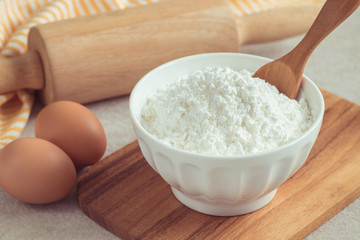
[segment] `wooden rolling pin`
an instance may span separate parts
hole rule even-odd
[[[28,40],[29,51],[24,55],[13,58],[0,59],[0,93],[26,88],[38,90],[44,105],[59,100],[69,100],[85,103],[128,94],[139,79],[147,72],[161,64],[173,59],[188,55],[209,52],[236,52],[242,44],[274,40],[298,34],[306,31],[318,13],[320,6],[289,7],[277,10],[268,11],[235,19],[227,1],[223,0],[168,0],[160,3],[66,20],[37,26],[31,29]]]

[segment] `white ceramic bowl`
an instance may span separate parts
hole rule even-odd
[[[178,200],[190,208],[206,214],[221,216],[230,216],[244,214],[254,211],[266,205],[274,196],[279,186],[296,172],[304,163],[318,135],[322,122],[324,111],[324,102],[323,97],[319,89],[309,78],[305,76],[299,95],[306,98],[313,114],[314,122],[313,126],[299,138],[278,148],[258,153],[235,156],[226,156],[222,157],[197,154],[175,148],[160,142],[143,128],[141,124],[141,111],[149,95],[161,86],[201,67],[214,66],[230,67],[239,70],[244,68],[255,72],[259,67],[272,60],[252,55],[236,53],[210,53],[185,57],[169,62],[158,67],[147,74],[137,83],[130,96],[130,110],[134,128],[142,153],[149,164],[171,187],[174,194]]]

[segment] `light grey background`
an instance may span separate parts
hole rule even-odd
[[[19,240],[36,239],[62,239],[95,240],[102,239],[106,240],[118,238],[103,229],[83,214],[78,207],[76,201],[75,190],[63,200],[52,204],[35,206],[22,203],[13,199],[0,188],[0,239],[5,240],[15,239]],[[322,88],[360,105],[360,10],[358,10],[326,39],[315,51],[308,62],[305,73]],[[131,125],[128,107],[128,97],[122,97],[86,105],[98,116],[104,126],[108,140],[106,155],[110,154],[135,139]],[[325,239],[330,240],[355,240],[360,239],[360,198],[351,204],[307,237],[307,240]],[[297,37],[273,43],[241,47],[240,52],[249,53],[274,58],[279,57],[291,49],[300,41],[302,37]],[[32,115],[24,131],[23,136],[34,136],[34,119],[41,107],[37,104],[34,108]]]

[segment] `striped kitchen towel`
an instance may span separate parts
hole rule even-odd
[[[163,0],[0,0],[0,57],[7,58],[19,56],[27,51],[27,39],[30,28],[36,25],[86,15],[126,8],[155,3]],[[23,90],[20,90],[5,94],[0,94],[0,148],[19,137],[29,118],[34,99],[32,91]],[[274,8],[285,3],[288,4],[292,2],[301,2],[301,0],[228,0],[235,16],[238,17]]]

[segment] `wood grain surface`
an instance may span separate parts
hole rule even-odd
[[[249,214],[233,217],[215,217],[199,213],[184,206],[173,196],[169,186],[147,163],[143,157],[136,141],[128,145],[92,166],[79,177],[77,192],[80,209],[93,220],[111,232],[123,239],[299,239],[303,238],[346,206],[360,196],[360,107],[330,93],[323,91],[326,107],[323,124],[318,138],[307,160],[300,170],[280,187],[274,199],[262,209]]]

